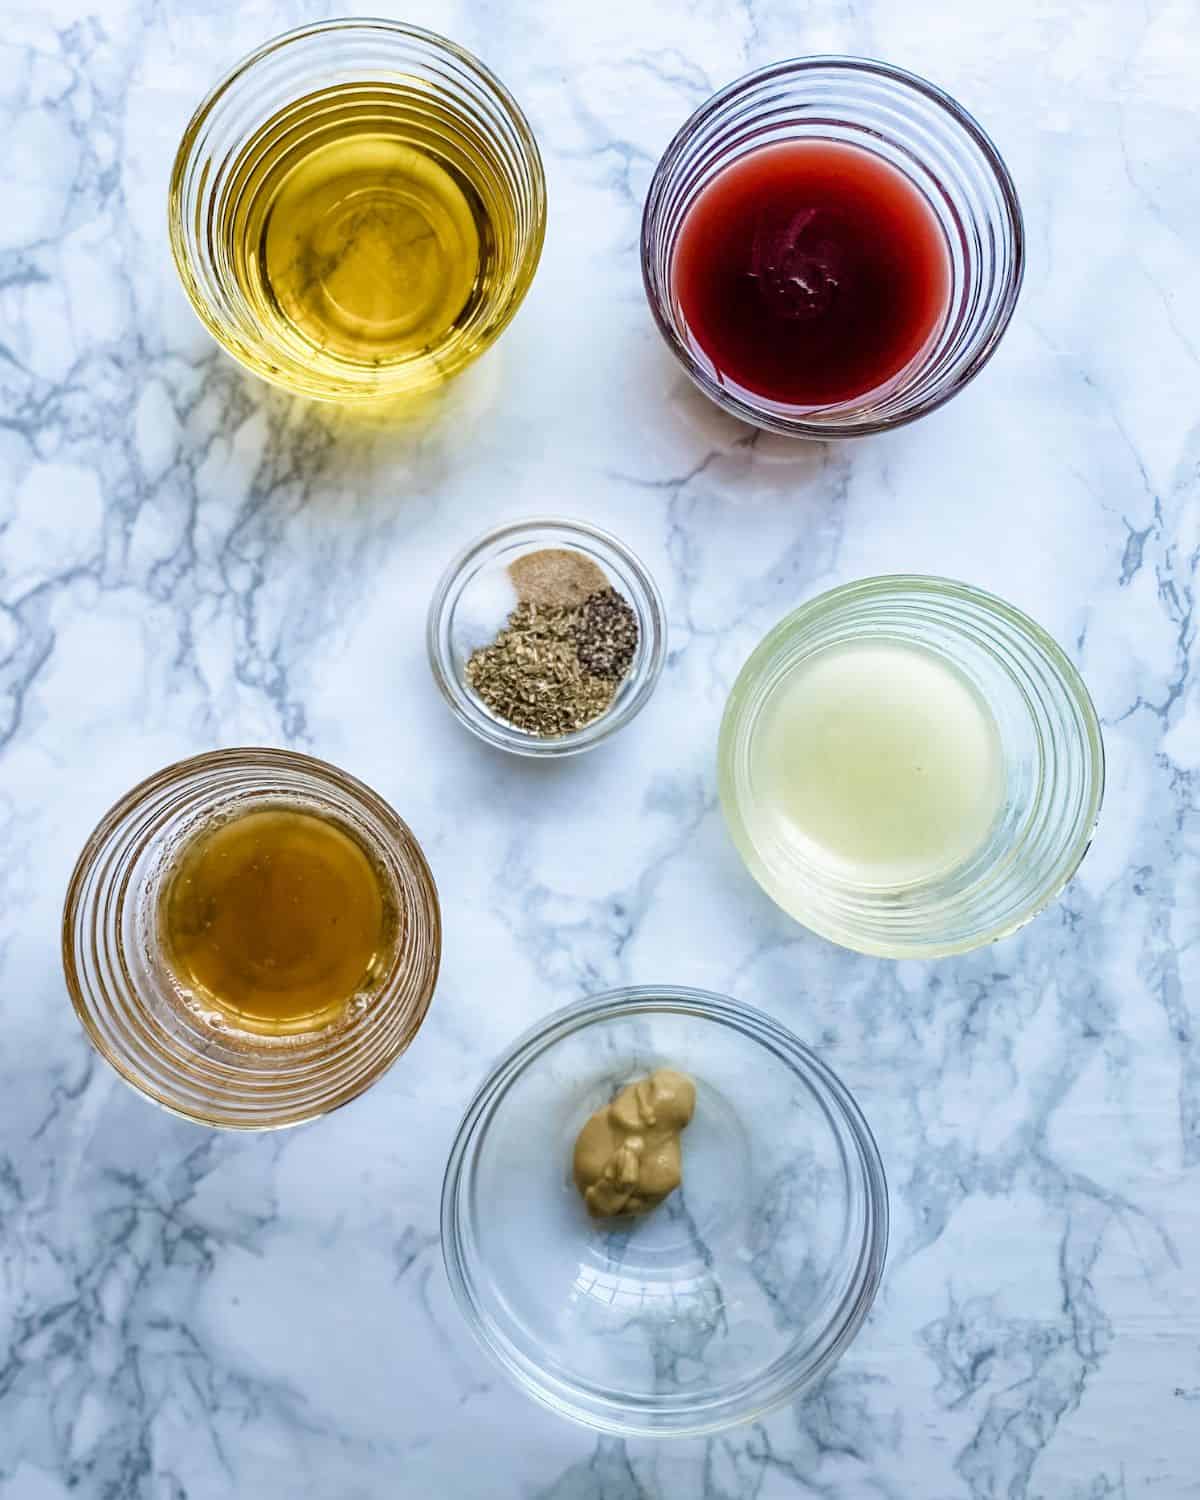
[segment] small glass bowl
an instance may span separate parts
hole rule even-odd
[[[648,987],[605,993],[559,1011],[520,1038],[491,1069],[465,1114],[449,1158],[442,1198],[442,1246],[451,1286],[474,1335],[501,1367],[535,1399],[562,1415],[609,1434],[694,1436],[751,1420],[790,1400],[827,1371],[850,1343],[869,1311],[882,1274],[888,1227],[887,1189],[878,1150],[857,1104],[832,1071],[770,1017],[721,996],[684,988]],[[589,1116],[632,1080],[666,1064],[689,1073],[697,1085],[696,1113],[682,1136],[684,1184],[651,1214],[633,1221],[590,1219],[572,1180],[573,1141]]]
[[[385,400],[428,392],[468,365],[494,343],[515,315],[534,278],[543,245],[546,217],[545,178],[537,144],[525,116],[509,92],[481,61],[453,42],[422,28],[384,19],[325,20],[275,37],[238,63],[200,103],[178,147],[169,190],[168,219],[172,252],[185,290],[202,322],[229,353],[258,375],[302,395],[346,403]],[[300,102],[337,84],[368,97],[373,86],[404,84],[422,105],[408,103],[406,133],[427,153],[456,171],[490,212],[497,241],[495,270],[477,307],[436,346],[393,362],[343,358],[265,325],[233,274],[228,224],[244,193],[252,164],[245,159],[246,147],[270,119],[287,120],[292,135],[313,137],[332,128],[327,120],[306,117]]]
[[[441,956],[440,912],[432,875],[411,830],[374,791],[332,765],[294,752],[248,747],[212,752],[169,766],[130,791],[107,813],[85,845],[69,883],[63,915],[63,963],[72,1005],[95,1047],[124,1080],[148,1099],[185,1118],[214,1127],[265,1130],[294,1125],[327,1113],[355,1097],[382,1076],[416,1036],[432,998]],[[367,850],[398,911],[399,939],[391,967],[369,993],[349,1007],[341,1023],[316,1032],[264,1037],[213,1024],[187,1006],[160,949],[158,901],[179,850],[203,828],[234,813],[284,805],[323,814],[349,827]]]
[[[457,718],[484,741],[507,751],[533,757],[566,757],[592,748],[629,723],[647,702],[661,673],[666,653],[665,607],[655,584],[638,557],[614,536],[585,522],[556,518],[532,518],[502,525],[481,536],[451,562],[433,594],[427,619],[427,646],[434,678]],[[597,565],[637,615],[639,635],[635,656],[608,709],[582,728],[556,737],[541,737],[504,722],[487,708],[468,682],[465,666],[474,650],[489,643],[507,616],[503,602],[507,569],[518,557],[547,548],[561,548],[580,552]],[[507,609],[517,602],[513,591]]]
[[[868,579],[833,589],[783,619],[757,646],[734,683],[722,722],[718,753],[719,788],[728,828],[752,875],[784,910],[816,933],[856,951],[889,958],[938,957],[965,952],[1013,933],[1045,908],[1072,878],[1091,842],[1104,791],[1104,750],[1098,718],[1085,685],[1057,643],[1024,613],[982,590],[941,578],[901,575]],[[985,841],[958,865],[934,877],[895,886],[858,884],[807,858],[794,841],[781,838],[757,798],[751,766],[755,735],[768,703],[792,671],[815,653],[848,641],[898,642],[922,647],[958,670],[992,712],[999,735],[1004,785],[1000,811]]]
[[[960,390],[990,359],[1011,318],[1021,286],[1024,262],[1023,223],[1015,188],[999,152],[981,127],[953,98],[917,75],[875,60],[818,56],[784,61],[746,75],[715,94],[678,131],[657,166],[645,205],[641,235],[643,279],[650,306],[664,338],[692,380],[715,402],[744,421],[785,435],[822,439],[853,437],[891,429],[933,410]],[[726,384],[693,338],[672,287],[672,266],[682,223],[693,202],[717,174],[748,153],[765,146],[804,140],[840,142],[869,150],[905,174],[927,202],[944,234],[949,264],[948,310],[940,330],[916,359],[883,386],[853,400],[815,407],[791,407]]]

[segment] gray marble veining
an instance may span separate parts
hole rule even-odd
[[[1199,28],[1190,0],[1016,0],[1002,7],[913,0],[665,0],[659,5],[414,0],[405,15],[455,37],[490,61],[527,108],[545,152],[552,209],[545,258],[526,306],[497,349],[418,420],[375,429],[269,390],[217,352],[191,314],[171,268],[164,224],[165,181],[181,127],[205,87],[255,42],[327,10],[290,0],[51,0],[5,10],[0,66],[0,1095],[0,1500],[300,1500],[520,1496],[538,1500],[792,1500],[1100,1500],[1200,1496],[1200,843],[1196,588],[1200,541]],[[539,1014],[598,987],[659,979],[711,987],[766,1007],[822,1052],[855,1090],[880,1140],[892,1188],[892,1256],[875,1312],[843,1364],[796,1408],[706,1442],[622,1444],[555,1421],[512,1391],[475,1349],[450,1300],[437,1249],[437,1187],[457,1115],[492,1055]],[[730,681],[760,633],[811,592],[861,574],[907,569],[958,575],[1008,596],[1044,622],[1080,662],[1105,724],[1110,782],[1097,842],[1064,900],[1016,938],[958,961],[891,965],[837,951],[792,925],[752,886],[725,837],[714,797],[714,733]],[[1018,315],[992,365],[957,401],[913,428],[846,447],[798,446],[740,429],[693,394],[661,345],[642,298],[637,262],[639,208],[658,152],[706,93],[754,64],[816,50],[883,55],[942,83],[980,117],[1009,161],[1026,207],[1030,266]],[[148,770],[203,747],[252,742],[294,745],[343,763],[394,801],[425,844],[446,908],[446,966],[430,1017],[408,1056],[369,1096],[313,1128],[263,1140],[212,1136],[158,1113],[124,1089],[89,1050],[67,1006],[57,957],[60,899],[77,849],[105,806]],[[592,757],[530,766],[492,755],[457,728],[432,687],[421,640],[426,599],[449,554],[490,523],[549,509],[611,527],[644,556],[668,597],[672,652],[655,700],[631,728]]]

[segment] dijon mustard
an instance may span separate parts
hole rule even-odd
[[[594,1113],[583,1126],[575,1143],[573,1163],[574,1181],[592,1217],[633,1216],[652,1210],[680,1185],[682,1176],[681,1133],[691,1120],[695,1105],[695,1086],[690,1078],[672,1069],[662,1068],[622,1089],[610,1103]]]

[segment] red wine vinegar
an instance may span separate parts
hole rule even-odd
[[[684,216],[672,262],[672,290],[694,342],[713,363],[720,381],[781,405],[812,407],[859,399],[885,385],[919,355],[943,323],[949,300],[949,263],[945,237],[924,195],[902,172],[868,149],[824,140],[769,145],[749,153],[713,178]]]

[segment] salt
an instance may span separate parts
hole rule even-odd
[[[506,568],[493,566],[480,572],[470,582],[458,601],[454,613],[454,630],[458,647],[468,655],[476,648],[491,643],[506,624],[509,615],[518,603],[517,592]]]

